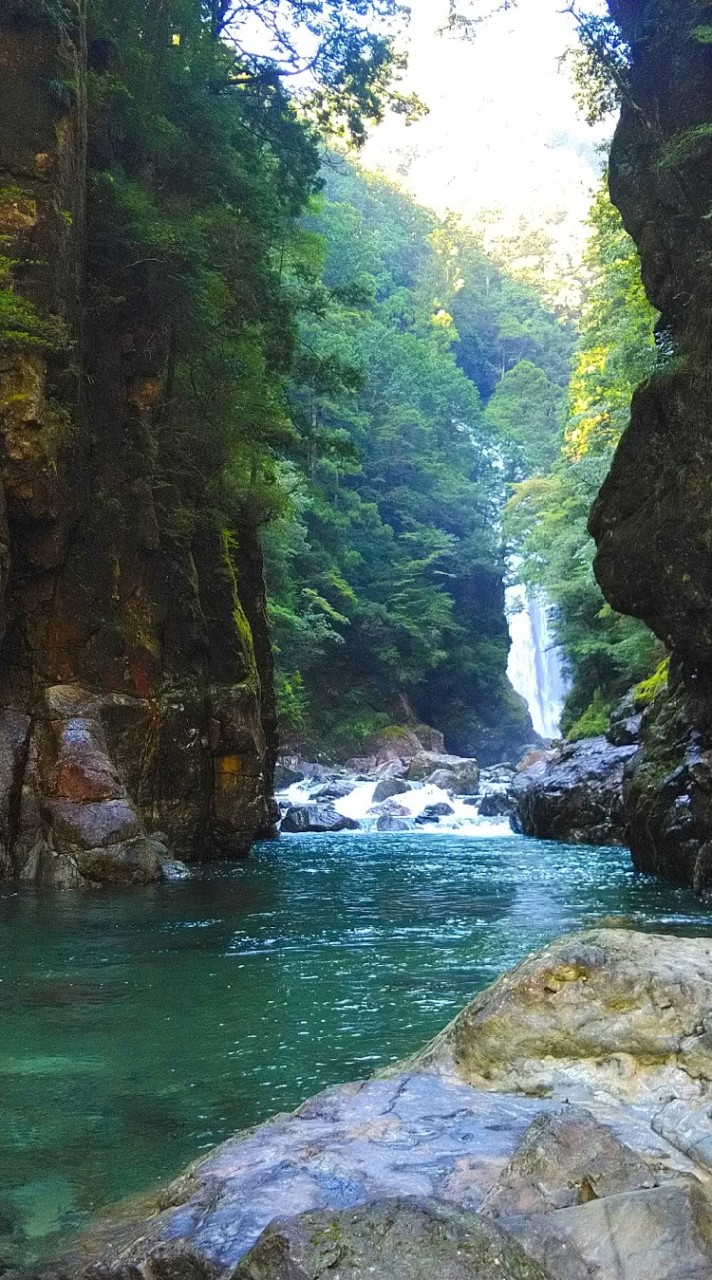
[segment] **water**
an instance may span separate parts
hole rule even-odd
[[[9,890],[0,899],[0,1011],[0,1259],[27,1259],[41,1254],[103,1206],[175,1175],[188,1161],[237,1129],[289,1108],[329,1083],[365,1075],[415,1049],[445,1024],[470,996],[530,950],[555,935],[614,910],[660,927],[709,931],[707,915],[692,896],[634,874],[625,851],[549,844],[515,837],[479,839],[453,835],[356,835],[291,837],[258,848],[249,864],[210,868],[183,882],[122,893],[44,894]]]
[[[555,644],[550,628],[546,607],[539,595],[520,585],[507,588],[507,610],[511,640],[507,672],[511,685],[527,702],[535,732],[544,739],[558,738],[562,710],[568,688],[563,669],[561,651]]]

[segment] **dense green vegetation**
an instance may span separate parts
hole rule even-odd
[[[637,252],[605,190],[596,199],[591,215],[591,236],[586,261],[589,283],[569,390],[566,422],[559,459],[552,469],[518,484],[508,507],[507,530],[523,555],[522,576],[530,584],[543,586],[556,609],[555,628],[569,663],[574,682],[566,706],[563,727],[573,739],[604,731],[612,705],[633,684],[650,675],[662,658],[661,647],[642,622],[616,614],[604,600],[592,573],[594,545],[586,530],[589,510],[611,463],[613,453],[628,420],[631,397],[636,386],[653,372],[657,359],[653,328],[656,317],[644,294]]]
[[[91,360],[104,364],[111,349],[125,351],[126,376],[159,378],[160,410],[150,443],[137,421],[136,448],[143,442],[155,492],[166,508],[162,524],[177,543],[189,549],[197,519],[217,529],[260,523],[279,504],[276,462],[294,432],[283,382],[295,356],[297,314],[302,302],[296,263],[303,251],[299,217],[320,184],[317,125],[360,138],[367,122],[378,118],[386,101],[393,100],[392,78],[398,62],[387,29],[400,10],[395,0],[331,0],[318,8],[301,0],[258,6],[214,0],[128,0],[120,5],[99,0],[89,7],[88,56],[89,140],[86,330]],[[310,71],[303,83],[300,114],[285,87],[303,41],[310,52]],[[42,25],[50,20],[44,6],[22,0],[17,19]],[[45,339],[31,327],[32,317],[5,311],[0,322],[18,331],[21,321],[33,342]],[[263,45],[269,34],[269,57],[251,54],[247,39]],[[147,351],[140,368],[130,367],[133,346]],[[96,340],[106,349],[91,351]]]
[[[302,326],[289,395],[297,438],[281,471],[283,488],[291,491],[288,509],[265,534],[280,694],[286,730],[298,740],[352,753],[367,747],[369,738],[394,721],[426,721],[443,730],[454,750],[485,750],[527,733],[523,709],[504,678],[508,644],[503,602],[500,516],[508,479],[530,474],[532,467],[556,456],[572,336],[529,287],[519,284],[486,255],[477,237],[452,219],[442,223],[393,186],[332,156],[324,171],[325,197],[305,226],[322,239],[323,267]]]
[[[259,527],[266,549],[283,728],[303,745],[356,754],[392,723],[425,721],[443,730],[453,750],[492,750],[526,732],[526,716],[505,680],[507,633],[503,610],[502,510],[511,484],[509,542],[523,553],[526,580],[543,584],[557,608],[559,634],[576,677],[566,723],[598,721],[618,691],[649,674],[656,649],[643,629],[610,613],[593,582],[585,518],[623,425],[632,388],[653,361],[651,316],[642,293],[634,251],[606,200],[597,203],[588,266],[593,280],[571,382],[572,329],[531,284],[516,278],[484,249],[481,237],[451,217],[441,221],[384,180],[321,148],[324,137],[342,134],[359,141],[387,102],[402,112],[419,109],[393,87],[399,63],[389,34],[402,11],[396,0],[329,0],[316,11],[308,0],[268,0],[256,7],[240,0],[127,0],[121,7],[99,0],[90,9],[88,334],[108,334],[126,349],[137,316],[156,353],[155,366],[133,372],[162,379],[159,422],[145,460],[163,511],[163,535],[188,550],[199,522],[231,532],[222,542],[239,569],[239,530]],[[50,346],[60,338],[41,329],[9,283],[0,316],[5,342]],[[44,23],[65,8],[16,0],[23,21]]]

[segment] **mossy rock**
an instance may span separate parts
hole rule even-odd
[[[393,1199],[339,1212],[317,1210],[271,1224],[232,1274],[232,1280],[326,1280],[338,1274],[340,1280],[449,1280],[522,1280],[551,1280],[547,1272],[524,1251],[520,1244],[484,1218],[433,1200]]]

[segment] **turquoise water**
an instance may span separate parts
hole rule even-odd
[[[249,864],[211,868],[184,882],[123,893],[44,894],[6,891],[0,901],[0,1260],[38,1257],[100,1208],[176,1174],[187,1162],[235,1130],[287,1109],[329,1083],[365,1075],[411,1051],[440,1029],[471,995],[533,948],[555,935],[614,911],[663,928],[712,931],[708,915],[691,895],[635,875],[624,850],[579,848],[514,838],[361,835],[293,837],[258,848]]]

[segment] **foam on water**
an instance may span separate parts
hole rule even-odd
[[[407,811],[406,820],[415,822],[427,808],[440,804],[447,804],[453,811],[430,822],[419,822],[411,828],[414,833],[431,834],[438,832],[464,836],[499,837],[512,835],[511,826],[506,818],[486,818],[479,815],[476,805],[460,797],[453,796],[443,789],[428,783],[412,783],[408,791],[393,797],[394,803]],[[353,789],[344,797],[331,801],[325,801],[341,815],[359,823],[364,831],[375,833],[381,811],[372,812],[377,780],[354,780]],[[278,799],[283,806],[303,805],[315,802],[316,793],[325,785],[323,781],[306,780],[295,784],[278,794]],[[490,787],[489,791],[501,791],[502,787]]]

